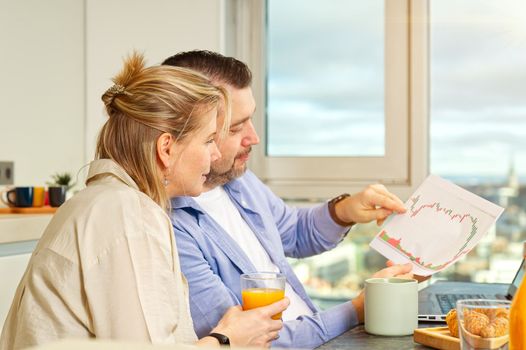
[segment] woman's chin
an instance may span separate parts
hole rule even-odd
[[[201,184],[196,185],[192,188],[191,189],[187,189],[187,192],[183,195],[188,196],[194,197],[198,196],[203,193],[204,189],[203,183],[199,183]]]
[[[170,198],[181,196],[188,196],[195,197],[199,195],[204,192],[204,183],[206,179],[206,176],[201,176],[200,180],[190,186],[188,184],[184,186],[180,184],[176,185],[172,188],[167,188],[167,192]]]

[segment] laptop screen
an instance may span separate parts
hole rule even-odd
[[[522,281],[524,276],[524,269],[525,261],[523,258],[521,265],[516,274],[508,290],[508,296],[510,299],[514,296]]]

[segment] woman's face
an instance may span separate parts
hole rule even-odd
[[[203,119],[203,125],[191,135],[187,136],[184,140],[173,144],[174,150],[174,161],[173,172],[168,179],[169,183],[166,188],[167,192],[170,197],[185,195],[192,196],[196,196],[202,193],[203,189],[203,185],[210,170],[210,166],[211,162],[219,159],[221,155],[214,141],[216,130],[217,109],[215,108],[198,117]]]

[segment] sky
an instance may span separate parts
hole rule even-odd
[[[268,125],[269,153],[277,155],[312,155],[323,156],[330,155],[381,156],[384,152],[384,102],[383,82],[384,68],[383,0],[370,0],[365,7],[361,1],[331,0],[323,3],[330,6],[319,6],[320,1],[280,0],[269,0],[268,64],[269,68],[268,103],[269,121]],[[359,32],[367,35],[367,40],[352,40]],[[296,132],[301,125],[301,133]]]
[[[339,0],[324,0],[321,7],[317,1],[269,0],[269,7],[268,150],[273,155],[352,155],[374,156],[383,154],[384,112],[383,76],[384,2],[380,0],[357,1]],[[526,0],[431,0],[430,5],[431,24],[430,29],[430,160],[431,172],[445,176],[505,176],[512,161],[520,176],[526,176]]]
[[[486,0],[440,1],[431,1],[432,26],[431,32],[431,170],[440,173],[446,173],[456,169],[459,175],[474,173],[493,175],[506,174],[512,161],[520,176],[526,174],[526,2],[519,0],[490,1]]]

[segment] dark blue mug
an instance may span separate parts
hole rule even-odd
[[[6,196],[8,204],[12,206],[19,207],[32,207],[33,201],[33,187],[16,187],[6,192]]]

